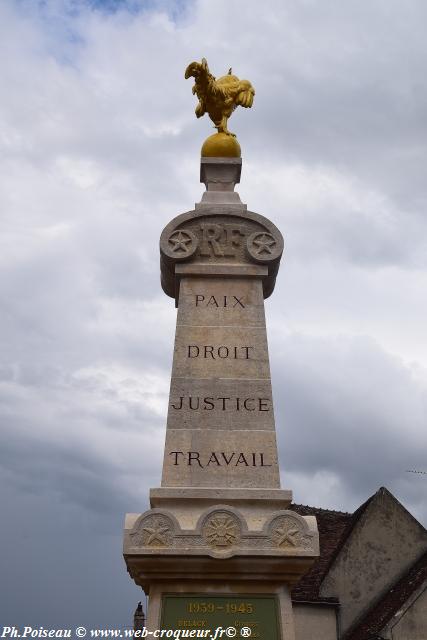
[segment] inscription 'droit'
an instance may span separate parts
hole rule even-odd
[[[250,359],[250,350],[254,350],[254,346],[242,346],[212,345],[187,345],[187,357],[191,359],[193,358],[216,359]]]

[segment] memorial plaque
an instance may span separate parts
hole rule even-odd
[[[218,596],[185,594],[187,595],[164,595],[162,600],[161,629],[168,630],[184,629],[189,630],[210,630],[208,637],[214,638],[218,628],[229,630],[222,633],[223,638],[233,637],[239,638],[248,637],[258,640],[279,640],[280,636],[279,610],[277,597],[273,595],[224,595]],[[222,632],[218,631],[216,638],[220,638]],[[232,630],[236,630],[235,637]]]

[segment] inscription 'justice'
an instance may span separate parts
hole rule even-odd
[[[195,358],[202,357],[200,358],[225,359],[229,358],[232,359],[249,359],[249,350],[253,349],[253,346],[231,346],[219,345],[221,346],[205,345],[200,346],[196,345],[188,345],[187,350],[187,354],[188,358]]]
[[[266,398],[212,397],[206,397],[202,398],[189,396],[190,397],[181,396],[177,403],[170,405],[176,410],[180,410],[184,408],[188,408],[192,410],[210,410],[219,409],[223,411],[229,410],[236,411],[244,410],[249,411],[270,411],[270,400]]]
[[[181,462],[188,466],[197,465],[201,468],[205,468],[212,465],[219,466],[233,466],[237,467],[241,465],[248,467],[271,467],[271,464],[266,464],[264,458],[264,453],[260,453],[254,452],[250,453],[234,452],[227,454],[224,452],[212,452],[208,454],[200,461],[201,454],[196,451],[190,451],[186,452],[180,451],[171,451],[168,456],[173,456],[175,466],[179,466]]]

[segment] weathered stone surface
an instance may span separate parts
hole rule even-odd
[[[183,527],[173,513],[160,509],[152,509],[140,515],[133,521],[128,520],[125,537],[125,548],[128,554],[138,554],[142,548],[157,553],[175,555],[196,553],[205,547],[205,552],[212,557],[220,557],[238,555],[297,555],[305,557],[318,550],[318,539],[315,519],[311,517],[303,517],[292,511],[273,512],[265,521],[261,530],[251,530],[242,512],[235,508],[221,504],[207,509],[199,515],[194,527],[187,529]]]
[[[230,279],[186,277],[181,280],[174,356],[168,416],[168,429],[173,429],[274,430],[274,419],[266,334],[262,285],[260,278],[234,278]]]
[[[268,379],[264,380],[173,378],[171,384],[167,424],[169,429],[197,429],[242,430],[266,430],[275,431],[271,385]]]
[[[191,325],[208,327],[225,326],[265,327],[265,318],[262,282],[260,278],[251,278],[233,277],[233,279],[215,276],[208,278],[192,277],[182,278],[179,295],[179,305],[177,321],[177,325]]]
[[[218,205],[212,204],[180,215],[170,222],[162,232],[160,243],[161,259],[161,279],[164,292],[172,297],[177,298],[177,280],[175,270],[176,264],[187,263],[194,265],[206,265],[206,264],[239,266],[250,265],[264,265],[268,267],[268,275],[263,280],[264,297],[271,295],[283,250],[283,238],[279,230],[267,219],[253,212],[246,211],[242,205]]]
[[[207,191],[234,191],[234,186],[240,182],[242,162],[242,158],[233,158],[223,157],[219,158],[211,157],[202,157],[200,168],[200,182],[205,184]]]
[[[304,604],[293,603],[292,607],[295,621],[295,630],[296,640],[337,640],[337,630],[336,605],[332,604],[328,606],[323,603],[319,605],[311,604],[308,606]]]
[[[267,339],[265,329],[248,327],[201,327],[185,325],[178,325],[176,331],[172,377],[210,378],[266,379],[270,379]]]
[[[292,491],[283,489],[259,488],[252,489],[242,488],[221,488],[203,487],[183,488],[179,487],[167,488],[163,488],[150,489],[150,503],[153,508],[163,506],[168,509],[173,505],[178,503],[194,507],[200,503],[210,506],[220,503],[226,504],[239,503],[243,505],[242,512],[246,508],[262,508],[266,503],[269,509],[273,508],[273,511],[286,509],[292,503]],[[136,514],[127,514],[134,516]]]
[[[163,466],[162,487],[233,487],[280,488],[280,483],[275,432],[269,431],[242,430],[224,431],[205,429],[168,429],[166,434],[165,453]]]
[[[235,184],[240,181],[241,169],[241,158],[232,158],[226,157],[222,158],[210,157],[202,157],[200,169],[200,181],[205,184],[206,190],[203,195],[200,203],[196,204],[196,208],[212,203],[221,204],[242,204],[238,193],[234,191]]]
[[[162,487],[180,487],[280,488],[264,307],[262,279],[257,276],[221,278],[183,274],[180,285],[179,300],[162,481]]]
[[[259,277],[264,280],[268,278],[269,273],[268,266],[257,264],[232,264],[226,263],[220,264],[212,262],[210,263],[197,264],[193,263],[175,264],[175,274],[177,282],[181,282],[181,276],[188,276],[204,278],[209,277],[221,277],[225,280],[232,278],[254,278]]]
[[[267,521],[273,512],[286,510],[292,502],[292,491],[275,488],[234,488],[218,487],[214,488],[208,487],[172,487],[161,487],[150,490],[150,504],[152,508],[159,508],[174,514],[183,529],[195,529],[202,513],[211,507],[221,504],[230,506],[238,509],[247,522],[250,529],[254,531],[262,531]],[[126,528],[132,528],[140,514],[129,514],[129,524],[127,519]]]

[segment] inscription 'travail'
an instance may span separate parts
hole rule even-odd
[[[212,465],[218,467],[231,465],[237,467],[240,465],[247,467],[271,467],[272,465],[267,463],[264,458],[266,457],[264,453],[254,452],[247,453],[239,452],[233,452],[229,453],[221,452],[211,452],[205,455],[197,451],[171,451],[169,455],[173,457],[173,465],[178,466],[182,463],[192,467],[193,463],[201,468],[206,468]]]
[[[267,341],[264,316],[262,278],[219,278],[212,280],[194,275],[181,276],[178,306],[177,332],[176,332],[162,486],[183,486],[280,487],[279,478]],[[243,230],[235,226],[208,224],[202,228],[200,251],[225,255],[224,242],[228,243],[228,251],[238,247],[244,235]]]

